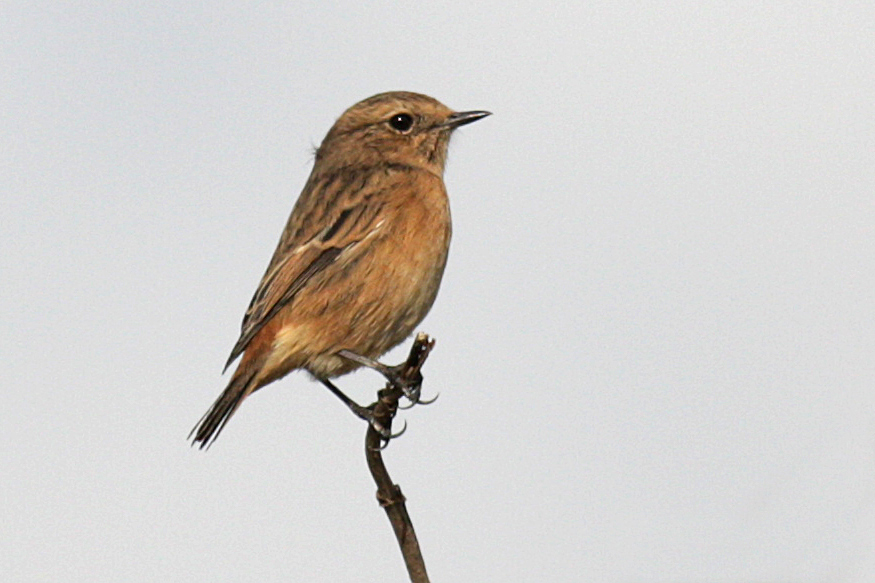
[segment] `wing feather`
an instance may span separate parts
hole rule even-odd
[[[240,335],[225,365],[225,370],[238,358],[261,329],[284,307],[289,304],[300,291],[315,275],[331,267],[345,250],[351,250],[361,241],[376,234],[382,223],[377,219],[383,206],[381,192],[397,182],[388,178],[396,168],[387,166],[384,172],[375,172],[374,167],[346,171],[344,175],[321,179],[312,175],[294,208],[272,259],[252,299],[242,322]],[[341,192],[351,189],[352,193]]]

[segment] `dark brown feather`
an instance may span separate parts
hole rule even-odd
[[[211,443],[217,438],[233,414],[247,396],[256,389],[256,375],[259,369],[255,366],[241,367],[235,373],[228,385],[219,397],[192,430],[188,438],[194,437],[193,443],[200,443],[200,449],[208,448]]]

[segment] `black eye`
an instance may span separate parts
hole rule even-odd
[[[399,113],[401,114],[396,114],[390,118],[389,123],[392,128],[399,132],[404,133],[408,132],[412,127],[414,120],[412,116],[406,113]]]

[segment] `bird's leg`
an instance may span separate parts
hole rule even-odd
[[[357,416],[364,420],[370,421],[372,418],[372,411],[367,407],[361,406],[349,397],[331,382],[327,379],[319,379],[321,383],[325,386],[336,396]]]
[[[342,357],[374,370],[382,374],[392,386],[401,389],[405,397],[413,403],[420,403],[420,395],[423,378],[421,373],[417,369],[412,377],[408,378],[404,373],[408,368],[406,363],[394,366],[388,366],[375,360],[355,353],[345,349],[341,349],[337,354]]]
[[[379,372],[390,381],[394,383],[393,372],[392,369],[397,367],[390,367],[370,358],[358,354],[346,349],[341,349],[337,354],[342,357]],[[398,375],[397,371],[395,370],[394,375],[396,378]]]
[[[327,379],[319,379],[321,383],[343,402],[356,416],[366,421],[380,434],[381,438],[387,441],[394,437],[388,428],[382,426],[375,418],[372,408],[360,405],[350,398],[331,382]]]

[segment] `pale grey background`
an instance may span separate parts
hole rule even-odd
[[[401,88],[428,93],[457,109],[490,109],[495,115],[457,133],[446,176],[456,225],[450,261],[438,303],[421,327],[439,339],[426,370],[426,394],[442,393],[436,405],[403,413],[410,430],[387,451],[388,465],[404,489],[434,581],[755,582],[869,582],[875,572],[875,306],[873,298],[875,151],[875,10],[870,3],[633,3],[612,1],[582,3],[240,3],[4,2],[0,7],[0,116],[2,127],[0,342],[4,402],[0,409],[0,569],[2,581],[403,581],[406,576],[385,516],[376,504],[361,449],[364,427],[320,387],[298,372],[248,400],[210,452],[189,448],[186,433],[224,387],[219,371],[236,338],[240,320],[310,167],[312,150],[345,107],[376,92]],[[359,401],[369,401],[380,379],[360,372],[340,381]]]

